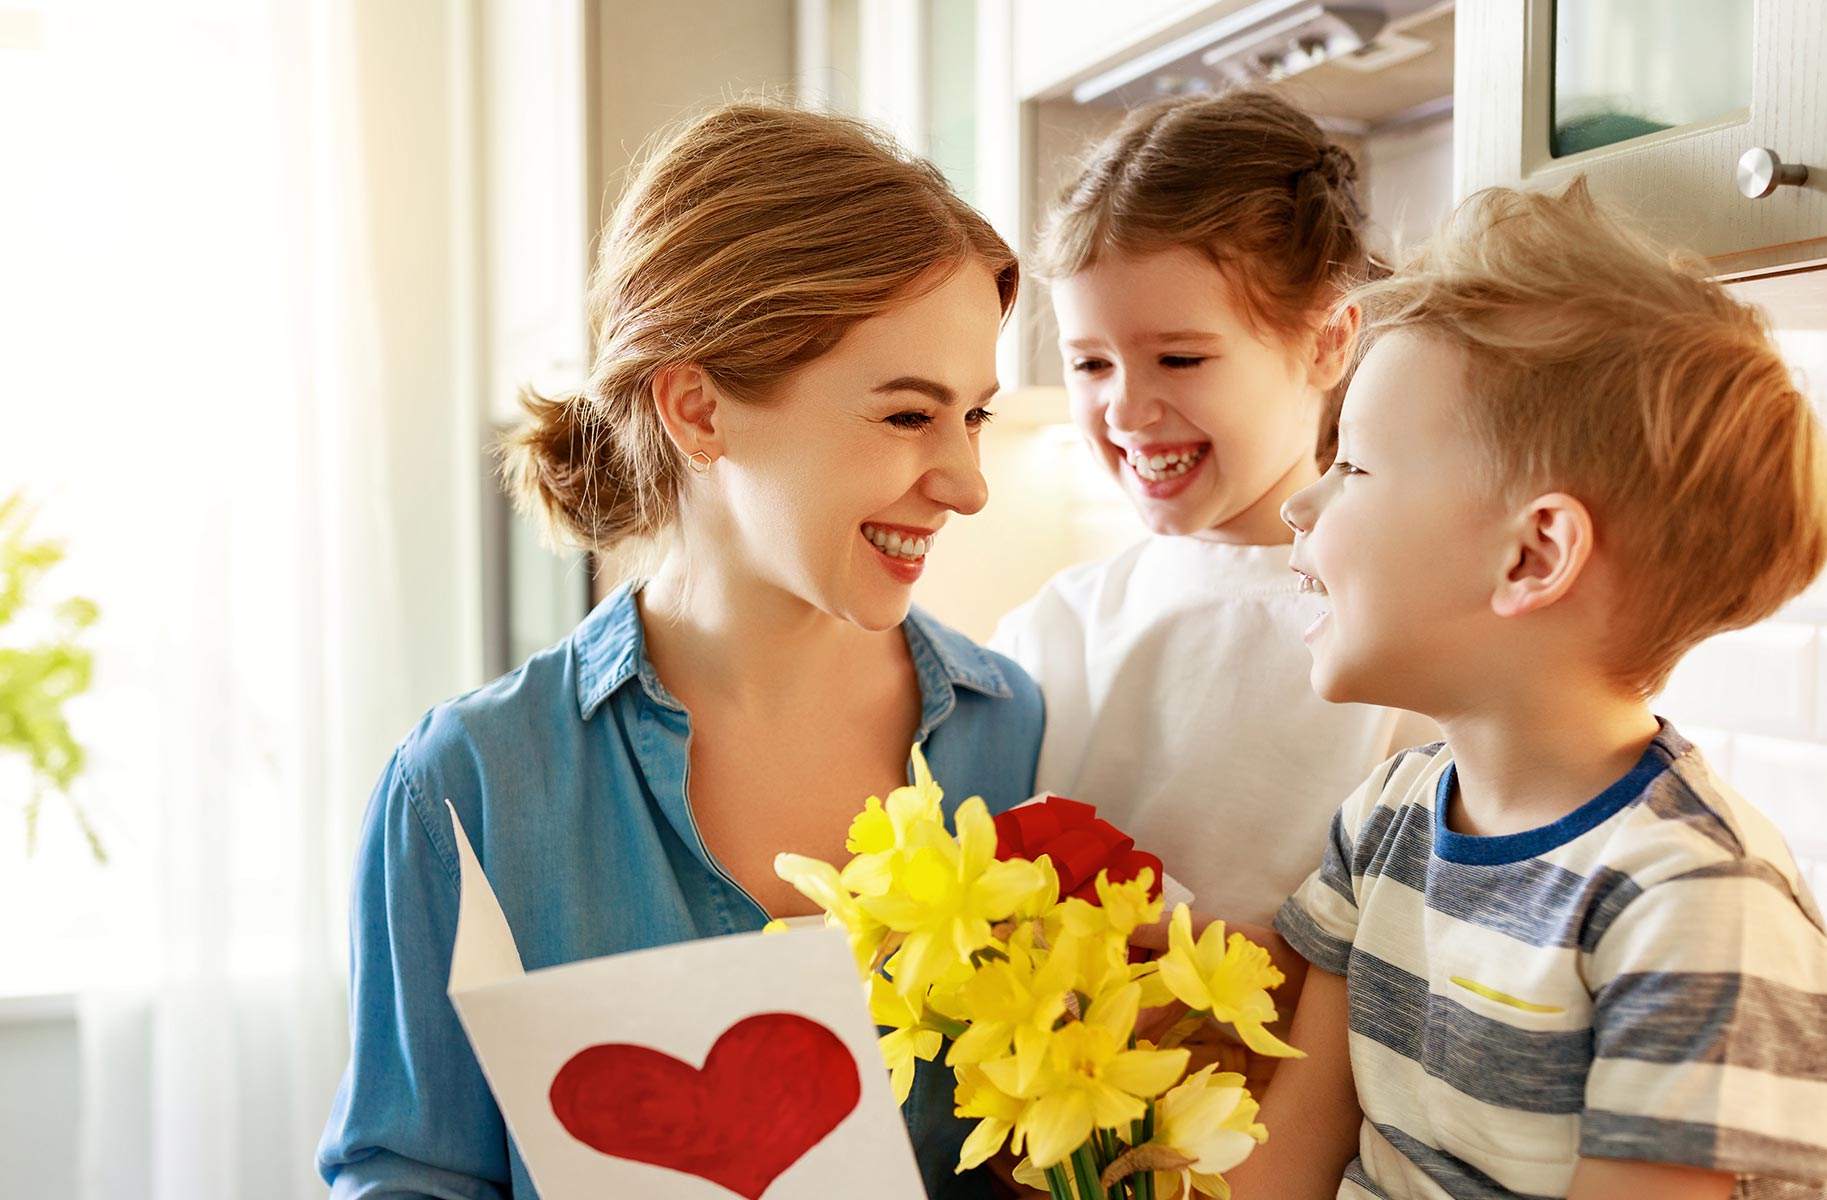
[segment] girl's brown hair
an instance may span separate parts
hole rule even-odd
[[[543,516],[552,539],[596,551],[663,532],[675,519],[687,467],[661,425],[652,394],[655,376],[669,365],[697,364],[727,398],[762,402],[793,372],[832,348],[852,326],[937,283],[966,263],[982,264],[994,275],[1005,318],[1014,302],[1019,279],[1016,257],[985,219],[958,198],[935,166],[904,154],[885,136],[861,122],[764,103],[744,102],[719,107],[690,122],[653,153],[624,195],[603,240],[589,295],[589,313],[596,352],[591,375],[582,392],[548,397],[522,392],[529,420],[505,441],[505,472],[521,509]]]
[[[1097,146],[1075,179],[1061,192],[1048,218],[1036,271],[1052,281],[1079,273],[1107,252],[1150,253],[1180,246],[1207,256],[1234,286],[1257,329],[1290,339],[1308,337],[1320,327],[1343,292],[1379,273],[1366,247],[1366,215],[1358,197],[1358,167],[1349,153],[1329,140],[1312,119],[1272,93],[1242,89],[1214,96],[1180,97],[1131,111],[1118,129]],[[1329,463],[1336,448],[1336,421],[1346,382],[1342,381],[1328,398],[1317,449],[1322,466]]]

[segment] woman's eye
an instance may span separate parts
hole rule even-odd
[[[1160,361],[1163,366],[1174,369],[1184,369],[1198,366],[1206,360],[1203,356],[1167,355],[1161,357]]]
[[[1339,459],[1334,462],[1334,467],[1342,475],[1348,476],[1365,474],[1360,468],[1344,459]]]
[[[906,429],[917,430],[923,429],[929,425],[932,419],[929,414],[917,411],[908,411],[894,414],[886,418],[887,422],[897,427]]]
[[[966,413],[966,424],[973,428],[979,428],[990,423],[994,418],[994,413],[983,407],[978,407]]]
[[[1108,368],[1110,364],[1105,360],[1093,358],[1080,358],[1072,361],[1071,366],[1072,371],[1083,373],[1094,373]]]

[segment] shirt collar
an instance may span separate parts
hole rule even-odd
[[[577,699],[582,717],[588,721],[603,702],[630,679],[638,679],[649,698],[659,705],[685,711],[660,681],[644,651],[644,638],[636,597],[638,582],[619,586],[595,608],[571,636],[577,663]],[[919,608],[912,608],[902,626],[913,660],[922,695],[921,739],[950,712],[955,703],[955,688],[964,687],[994,698],[1008,699],[1014,694],[996,657],[964,636],[948,628]]]

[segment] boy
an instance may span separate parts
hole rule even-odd
[[[1342,805],[1322,864],[1279,913],[1276,927],[1311,964],[1290,1039],[1311,1057],[1282,1064],[1262,1112],[1272,1139],[1231,1177],[1239,1200],[1354,1197],[1784,1198],[1827,1195],[1827,931],[1775,829],[1709,772],[1699,753],[1646,705],[1685,650],[1711,634],[1763,619],[1809,583],[1827,558],[1827,472],[1821,432],[1755,314],[1602,213],[1578,182],[1560,197],[1487,191],[1462,208],[1456,227],[1400,274],[1356,293],[1370,348],[1344,402],[1338,463],[1282,510],[1297,536],[1292,565],[1328,608],[1305,634],[1321,696],[1415,710],[1438,720],[1446,741],[1396,756]]]

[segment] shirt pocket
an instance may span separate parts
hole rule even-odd
[[[1439,1148],[1483,1172],[1511,1191],[1539,1195],[1564,1195],[1578,1151],[1579,1122],[1591,1057],[1589,1006],[1582,988],[1576,998],[1563,987],[1529,978],[1525,973],[1493,970],[1489,964],[1445,970],[1432,986],[1424,1045],[1428,1078],[1427,1111]]]

